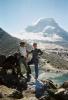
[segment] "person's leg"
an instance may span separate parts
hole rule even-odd
[[[21,72],[21,68],[19,64],[17,67],[17,75],[21,75],[22,76]]]
[[[30,59],[32,60],[27,63],[28,67],[28,73],[31,74],[31,70],[30,65],[33,64],[33,59]]]
[[[28,63],[27,65],[25,58],[23,56],[22,61],[23,63],[27,72],[27,81],[30,81],[31,76],[30,78],[31,70],[29,65],[28,67]]]
[[[33,64],[35,65],[35,79],[39,78],[38,77],[39,70],[38,69],[38,63]]]
[[[32,64],[33,64],[33,59],[30,59],[32,60],[27,63],[28,65],[28,66]]]
[[[22,76],[21,69],[22,61],[22,57],[20,56],[19,60],[18,58],[17,67],[17,74]]]
[[[27,73],[27,77],[29,77],[31,73],[31,69],[29,65],[28,68]]]

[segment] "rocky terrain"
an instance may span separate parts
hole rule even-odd
[[[0,81],[0,100],[61,100],[59,99],[64,100],[68,100],[68,82],[64,82],[64,84],[63,84],[59,87],[54,84],[51,80],[46,80],[44,81],[42,80],[40,81],[41,80],[37,81],[41,84],[43,85],[38,85],[38,88],[37,85],[38,84],[33,78],[33,81],[27,82],[25,77],[24,80],[22,76],[21,79],[17,78],[19,80],[16,80],[16,77],[14,78],[16,82],[16,84],[14,83],[13,78],[9,84],[8,82],[10,78],[11,77],[7,78],[7,80],[3,80],[3,84],[1,80]],[[13,80],[13,84],[12,83]],[[3,76],[2,77],[3,79]]]
[[[49,63],[54,67],[59,69],[66,70],[67,69],[68,71],[68,61],[67,60],[62,58],[62,57],[57,54],[51,53],[47,53],[45,52],[43,56],[43,58],[45,58],[47,63]]]
[[[35,80],[32,74],[31,77],[31,78],[29,82],[27,80],[26,76],[22,75],[24,76],[17,75],[17,71],[13,72],[13,68],[14,67],[16,70],[15,64],[12,68],[12,65],[13,64],[15,63],[10,62],[9,62],[11,60],[8,60],[8,61],[7,63],[11,65],[9,65],[8,65],[7,69],[5,71],[4,68],[7,66],[4,65],[5,67],[2,67],[3,65],[1,65],[0,70],[0,100],[18,100],[16,99],[21,100],[61,100],[59,99],[64,100],[68,100],[68,81],[67,81],[60,85],[59,86],[53,82],[51,81],[53,80],[46,79],[42,80],[44,79]],[[40,57],[41,62],[40,63],[41,66],[44,66],[40,68],[40,70],[44,68],[45,69],[44,65],[49,66],[49,63],[46,63],[47,60],[45,59],[41,59]],[[55,69],[50,67],[52,66],[49,67],[50,71],[54,71],[57,69],[53,70]],[[12,64],[11,64],[9,63],[12,63]],[[9,66],[11,66],[10,68]],[[49,71],[48,69],[47,71]],[[41,63],[42,62],[44,63]]]

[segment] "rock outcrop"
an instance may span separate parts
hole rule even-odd
[[[17,57],[18,57],[17,53],[15,54],[10,56],[6,58],[6,57],[2,55],[0,59],[2,58],[3,59],[2,61],[4,62],[1,62],[0,73],[0,100],[15,100],[19,99],[26,100],[68,100],[68,81],[65,82],[59,87],[52,82],[52,81],[48,79],[49,80],[35,80],[34,78],[32,82],[30,79],[30,82],[27,82],[27,78],[23,75],[21,76],[17,74],[17,70],[16,68],[18,65],[18,61]],[[13,72],[13,67],[15,70],[14,74]],[[31,80],[32,78],[34,76],[31,76]]]

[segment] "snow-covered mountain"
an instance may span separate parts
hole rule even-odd
[[[68,41],[68,32],[67,32],[59,26],[53,18],[47,18],[43,19],[40,19],[38,22],[31,26],[29,26],[25,29],[26,31],[29,35],[30,37],[32,33],[32,35],[33,37],[38,36],[37,39],[39,40],[52,41],[52,42],[59,41]]]

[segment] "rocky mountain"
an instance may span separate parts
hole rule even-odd
[[[59,41],[68,41],[68,32],[67,32],[58,25],[58,23],[56,23],[56,21],[52,18],[44,18],[46,19],[41,19],[35,24],[31,26],[29,26],[26,28],[26,32],[30,32],[34,33],[38,34],[36,33],[41,33],[43,36],[46,41],[48,38],[49,38],[53,40],[53,39]],[[53,42],[55,42],[54,40]]]
[[[18,47],[19,40],[17,38],[13,37],[6,32],[1,28],[0,29],[0,54],[5,54],[6,55],[11,54],[17,51]]]

